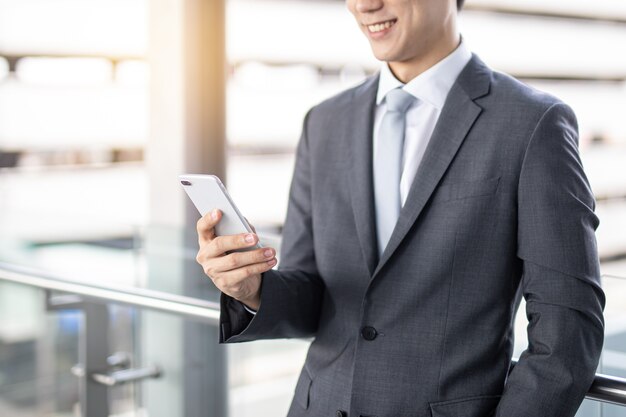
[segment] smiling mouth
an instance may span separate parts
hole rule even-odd
[[[368,29],[370,33],[375,33],[383,31],[389,28],[394,25],[397,21],[397,19],[393,19],[391,20],[390,20],[366,26]]]

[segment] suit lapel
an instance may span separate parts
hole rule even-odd
[[[351,165],[350,191],[352,207],[356,223],[357,233],[363,256],[366,260],[368,269],[371,277],[378,260],[376,243],[375,214],[373,191],[372,166],[372,137],[376,95],[378,87],[379,73],[369,77],[365,82],[355,89],[345,125],[344,135],[350,143],[349,149],[350,153],[349,158]]]
[[[474,55],[462,72],[449,93],[431,138],[413,181],[405,204],[401,210],[397,224],[383,253],[373,273],[372,278],[380,271],[396,250],[422,211],[438,184],[472,126],[482,110],[473,100],[484,95],[489,91],[490,79],[490,70]],[[363,154],[358,155],[358,159],[366,159],[371,165],[371,149],[367,155]],[[371,188],[371,169],[367,180],[368,188]],[[363,171],[356,174],[363,175]],[[364,171],[363,167],[359,169]]]

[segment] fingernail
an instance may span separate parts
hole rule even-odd
[[[217,209],[213,209],[213,212],[212,210],[211,216],[213,220],[217,220],[218,215],[217,213]]]
[[[245,240],[250,243],[254,242],[254,236],[252,234],[248,234],[245,236]]]
[[[268,266],[269,265],[274,265],[276,263],[276,259],[271,259],[273,260],[267,261]]]
[[[269,258],[269,256],[270,258],[273,254],[272,250],[268,249],[264,251],[264,256]]]

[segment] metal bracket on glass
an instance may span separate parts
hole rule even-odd
[[[107,358],[107,362],[110,367],[114,369],[111,373],[92,372],[89,378],[99,384],[109,387],[120,385],[126,383],[140,381],[146,379],[153,379],[158,378],[162,375],[162,371],[160,367],[156,365],[143,368],[131,369],[127,369],[130,364],[130,358],[128,354],[124,352],[117,352]],[[84,368],[80,363],[71,368],[71,373],[75,376],[81,378],[85,376]]]
[[[139,381],[144,379],[159,378],[162,373],[161,369],[157,366],[153,366],[149,367],[136,369],[129,369],[117,371],[108,374],[92,373],[91,378],[98,383],[110,387],[126,383]]]

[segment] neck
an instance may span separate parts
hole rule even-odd
[[[432,47],[423,53],[405,61],[389,61],[388,65],[391,71],[398,80],[406,84],[411,80],[427,70],[442,60],[454,51],[460,45],[460,35],[455,31],[446,36],[439,37],[437,43],[431,43]]]

